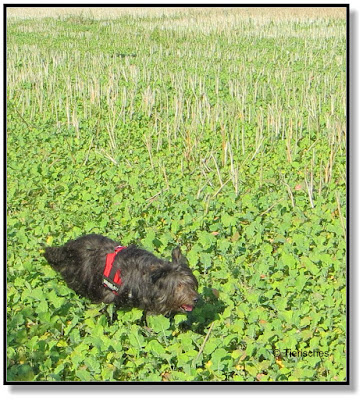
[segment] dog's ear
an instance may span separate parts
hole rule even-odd
[[[185,256],[182,255],[180,247],[176,247],[172,252],[172,261],[174,264],[181,265],[187,265],[188,267],[188,262]]]
[[[164,267],[162,268],[156,269],[151,275],[151,280],[154,285],[159,279],[166,277],[165,276],[170,273],[170,268],[166,267]]]

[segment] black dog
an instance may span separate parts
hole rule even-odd
[[[87,297],[94,302],[114,303],[118,306],[125,307],[137,307],[153,314],[163,314],[192,311],[194,306],[198,299],[198,283],[189,267],[186,259],[178,247],[172,251],[172,262],[165,261],[156,257],[152,253],[132,245],[128,247],[121,247],[119,243],[100,235],[90,234],[68,242],[63,247],[46,247],[44,256],[52,267],[61,273],[69,287],[81,295]]]

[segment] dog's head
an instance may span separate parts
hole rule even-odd
[[[157,293],[154,304],[156,312],[163,314],[184,312],[191,312],[195,306],[199,298],[197,291],[198,287],[198,283],[190,268],[189,268],[187,259],[182,254],[180,248],[175,248],[172,252],[172,263],[168,262],[164,265],[154,269],[151,275],[151,280],[153,284],[157,288],[156,293]]]

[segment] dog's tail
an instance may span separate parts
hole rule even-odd
[[[56,269],[62,267],[67,261],[67,259],[69,255],[67,250],[63,247],[46,247],[44,250],[44,256],[48,262],[52,267]]]

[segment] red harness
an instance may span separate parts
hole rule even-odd
[[[112,290],[114,294],[118,295],[118,289],[122,286],[121,274],[121,270],[114,266],[113,263],[115,258],[118,253],[126,248],[125,246],[118,246],[113,253],[106,254],[106,260],[105,267],[103,273],[103,285],[108,288]]]

